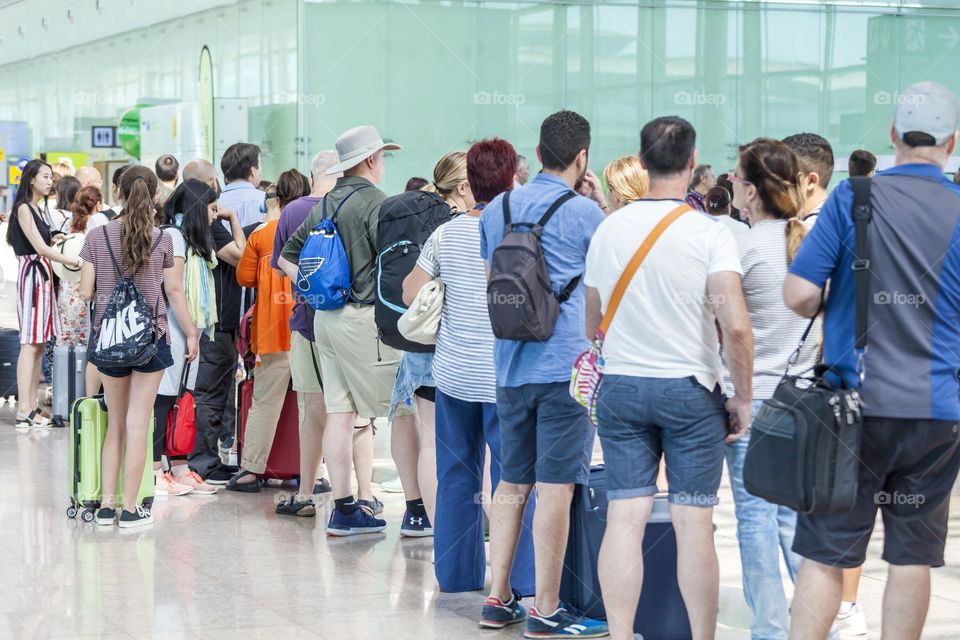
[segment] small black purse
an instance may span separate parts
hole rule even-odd
[[[765,401],[752,423],[750,440],[743,471],[745,489],[753,495],[803,513],[825,514],[849,511],[855,506],[858,492],[860,442],[863,422],[862,401],[859,391],[845,385],[839,372],[834,367],[822,364],[815,367],[811,375],[790,375],[788,369],[770,400]],[[854,193],[853,214],[856,236],[854,253],[856,346],[859,372],[862,380],[863,355],[867,345],[867,311],[869,288],[867,230],[871,215],[869,178],[850,178]],[[819,312],[811,320],[788,363],[794,364]],[[842,382],[836,387],[826,376],[831,372]]]

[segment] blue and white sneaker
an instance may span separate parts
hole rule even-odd
[[[479,626],[483,628],[500,629],[510,625],[522,622],[526,617],[526,609],[519,603],[521,598],[519,593],[514,590],[510,602],[505,602],[494,596],[489,596],[484,602]]]
[[[525,638],[547,639],[580,638],[597,638],[609,636],[609,628],[606,622],[595,620],[573,613],[561,605],[551,616],[543,616],[535,607],[531,607],[526,625]]]
[[[331,536],[350,536],[362,534],[378,533],[384,531],[386,527],[386,522],[371,515],[364,509],[358,508],[351,514],[345,514],[340,509],[334,508],[327,526],[327,534]]]
[[[419,516],[415,515],[408,510],[404,514],[403,522],[400,531],[400,535],[406,537],[430,537],[434,535],[434,531],[427,515]]]

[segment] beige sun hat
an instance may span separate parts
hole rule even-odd
[[[67,235],[54,244],[53,248],[63,255],[74,261],[78,258],[84,245],[84,235],[77,233]],[[62,280],[68,282],[79,282],[81,277],[81,269],[68,266],[59,262],[51,261],[54,273]]]
[[[341,135],[336,142],[336,149],[340,162],[332,167],[326,170],[325,175],[333,175],[351,169],[369,157],[381,150],[400,150],[402,146],[391,143],[385,143],[374,126],[364,125],[349,130]]]

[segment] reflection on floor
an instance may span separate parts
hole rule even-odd
[[[154,526],[128,533],[67,519],[67,434],[65,430],[20,434],[12,429],[12,411],[3,408],[0,412],[0,479],[7,490],[0,504],[0,639],[67,638],[230,638],[282,640],[297,638],[423,640],[473,638],[520,638],[519,627],[505,632],[481,632],[475,624],[483,594],[439,594],[432,573],[430,540],[401,540],[397,535],[404,502],[401,495],[381,493],[390,525],[386,534],[348,539],[327,538],[322,530],[330,503],[317,518],[281,518],[273,514],[273,505],[288,488],[271,488],[255,495],[226,493],[211,497],[157,498]],[[732,503],[726,487],[716,514],[718,548],[721,560],[721,612],[718,638],[748,638],[749,613],[742,596]],[[946,568],[934,572],[933,602],[924,638],[957,638],[960,627],[960,518],[953,516]],[[884,568],[879,559],[881,533],[878,529],[866,567],[860,596],[872,629],[869,637],[877,639]],[[389,429],[380,429],[377,438],[378,480],[389,464]]]

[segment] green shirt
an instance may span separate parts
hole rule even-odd
[[[375,294],[376,240],[380,205],[387,196],[367,179],[354,176],[346,176],[338,178],[334,188],[325,197],[327,216],[333,216],[340,204],[358,187],[365,186],[349,197],[334,219],[334,223],[346,251],[351,270],[352,289],[351,302],[373,303]],[[324,200],[312,208],[306,220],[291,236],[284,246],[281,257],[296,264],[309,232],[324,219]]]

